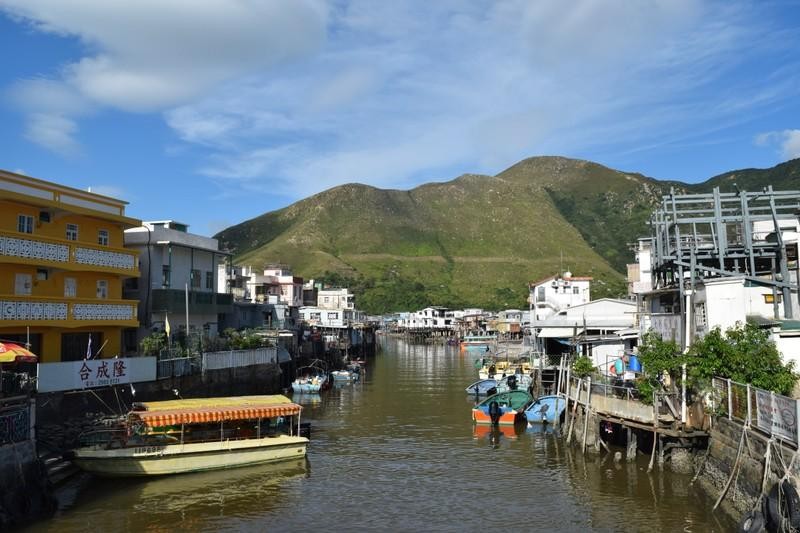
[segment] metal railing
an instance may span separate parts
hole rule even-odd
[[[199,358],[193,357],[182,357],[178,358],[161,359],[157,361],[157,378],[175,377],[186,376],[195,373],[195,368],[199,368],[200,362]]]
[[[800,440],[800,426],[797,421],[800,416],[800,401],[746,384],[739,383],[726,378],[714,377],[712,381],[713,390],[712,397],[708,399],[717,415],[743,423],[765,434],[791,443],[796,446]]]
[[[277,363],[277,347],[266,347],[249,350],[234,350],[222,352],[212,352],[202,354],[202,361],[201,365],[203,371],[210,370],[228,368],[243,367],[261,364]]]

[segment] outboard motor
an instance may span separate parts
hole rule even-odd
[[[507,378],[507,382],[509,390],[516,390],[517,388],[517,379],[516,375],[509,375]]]
[[[489,415],[493,426],[497,426],[499,424],[499,420],[501,416],[501,410],[499,405],[497,401],[492,401],[489,405]]]

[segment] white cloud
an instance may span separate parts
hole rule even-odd
[[[74,137],[77,130],[77,124],[72,120],[63,116],[48,114],[34,113],[27,117],[24,134],[25,138],[50,150],[68,157],[77,156],[80,152],[80,147]]]
[[[62,123],[61,138],[38,143],[62,153],[67,145],[76,145],[75,140],[67,142],[65,124],[91,107],[105,106],[135,112],[151,112],[186,103],[225,81],[252,72],[270,68],[315,52],[325,40],[326,9],[320,0],[300,0],[289,2],[278,0],[207,0],[189,3],[182,0],[141,0],[134,2],[110,2],[103,0],[2,0],[0,9],[22,22],[29,24],[37,31],[78,38],[85,45],[86,55],[63,67],[57,80],[20,80],[12,90],[28,113],[51,114],[51,131],[58,116]],[[38,128],[42,126],[40,117],[30,119]],[[43,138],[40,131],[34,138]]]
[[[800,158],[800,130],[796,129],[790,130],[786,130],[762,133],[755,137],[755,145],[764,146],[776,147],[784,161],[793,159]]]
[[[752,107],[769,105],[792,89],[774,82],[772,91],[747,91],[748,97],[713,86],[758,51],[751,38],[758,30],[743,23],[752,19],[744,8],[691,0],[657,0],[639,8],[624,1],[599,2],[587,0],[573,2],[512,0],[478,3],[451,2],[376,2],[355,0],[341,4],[331,15],[330,38],[322,54],[307,59],[301,67],[282,71],[280,77],[254,76],[242,84],[232,84],[211,96],[167,112],[168,123],[184,139],[216,151],[200,170],[207,175],[242,181],[243,189],[277,190],[297,197],[348,181],[362,181],[381,186],[398,186],[443,169],[461,166],[464,170],[489,171],[536,153],[575,153],[588,148],[618,145],[634,140],[641,145],[675,142],[744,116]]]
[[[350,180],[392,187],[413,184],[416,179],[451,178],[453,169],[490,172],[531,154],[581,154],[591,150],[631,154],[632,148],[684,143],[738,123],[796,93],[796,69],[767,71],[768,57],[788,41],[777,32],[764,31],[759,4],[698,0],[652,0],[641,5],[624,0],[562,0],[407,1],[340,0],[323,7],[321,1],[217,0],[187,4],[179,0],[146,0],[124,3],[95,0],[0,0],[1,4],[42,31],[80,37],[88,52],[63,68],[62,76],[25,104],[26,109],[69,118],[86,113],[87,102],[132,111],[160,110],[182,144],[167,149],[184,157],[196,146],[202,147],[198,171],[220,183],[226,194],[274,191],[298,197]],[[736,75],[745,64],[748,76]]]

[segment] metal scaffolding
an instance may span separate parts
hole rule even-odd
[[[651,216],[652,236],[652,261],[654,289],[678,288],[682,307],[686,289],[694,290],[697,280],[706,277],[737,276],[758,284],[772,288],[775,318],[779,313],[779,300],[783,302],[785,318],[793,318],[792,293],[797,294],[800,269],[797,244],[784,242],[782,232],[790,227],[795,230],[800,211],[800,191],[773,191],[771,185],[760,192],[721,193],[717,187],[709,194],[688,194],[676,195],[674,191],[663,197],[661,205]],[[795,273],[794,281],[790,273],[790,264]]]

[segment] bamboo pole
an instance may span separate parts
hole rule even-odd
[[[582,452],[585,453],[586,442],[587,438],[588,426],[588,420],[590,415],[591,407],[590,409],[591,393],[591,377],[587,377],[587,396],[586,407],[584,411],[584,422],[583,435]]]

